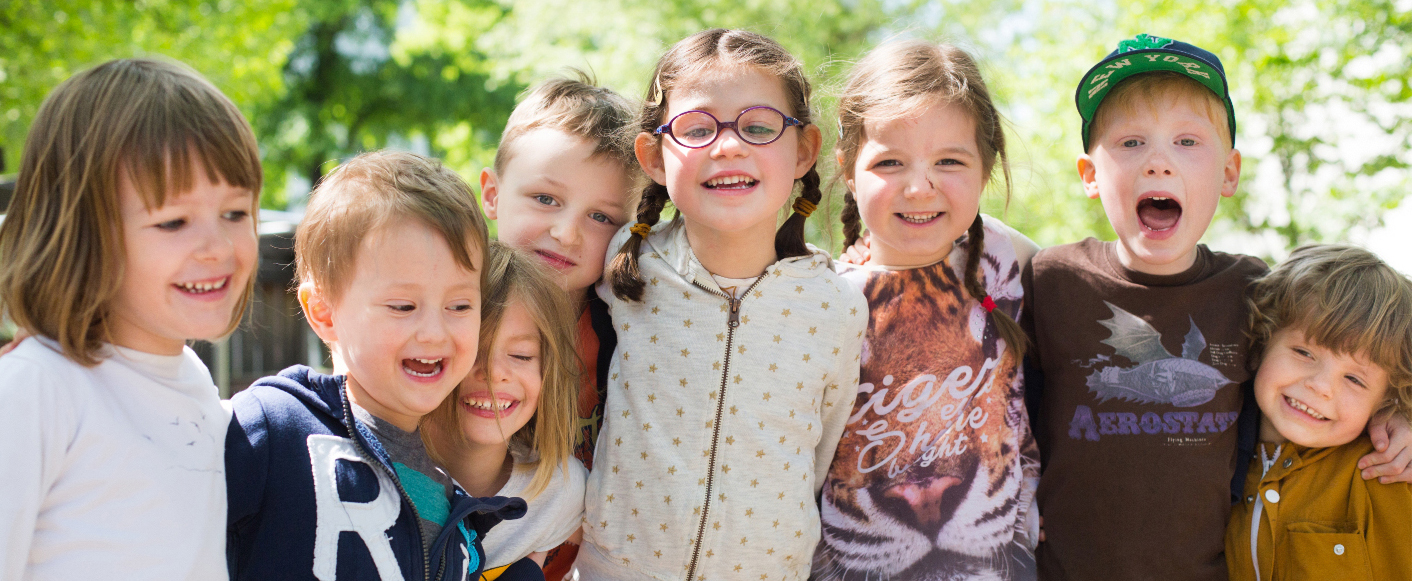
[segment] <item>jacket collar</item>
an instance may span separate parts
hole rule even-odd
[[[683,221],[675,218],[663,227],[655,229],[646,239],[640,260],[656,259],[663,262],[686,281],[709,289],[720,290],[711,273],[704,268],[696,257],[689,243]],[[795,278],[812,278],[833,270],[833,263],[828,254],[811,245],[807,245],[811,254],[778,260],[766,268],[767,280],[784,276]]]

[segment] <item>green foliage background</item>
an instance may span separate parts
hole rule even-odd
[[[641,96],[653,61],[670,43],[705,27],[743,27],[773,36],[802,58],[813,72],[821,120],[831,119],[839,81],[853,60],[889,37],[914,36],[957,43],[979,57],[1010,124],[1014,181],[1008,205],[1002,188],[993,188],[983,207],[1044,245],[1112,234],[1098,204],[1082,197],[1073,166],[1080,147],[1072,94],[1078,77],[1122,39],[1143,32],[1189,41],[1219,54],[1228,70],[1239,124],[1237,143],[1245,157],[1241,192],[1223,205],[1211,233],[1227,249],[1278,257],[1299,242],[1347,240],[1376,227],[1408,190],[1412,120],[1412,0],[1239,0],[1141,4],[1066,0],[921,1],[911,0],[545,0],[526,2],[483,0],[138,0],[115,3],[96,0],[16,1],[0,4],[0,174],[13,174],[21,156],[24,136],[44,95],[71,73],[111,58],[158,54],[188,62],[226,92],[251,119],[260,140],[268,176],[261,202],[270,209],[299,203],[316,177],[357,151],[391,146],[437,155],[471,181],[490,158],[516,96],[527,86],[572,66],[592,71],[602,83],[633,97]],[[816,218],[810,235],[817,244],[836,246],[835,237]],[[834,172],[827,153],[821,159],[826,177]],[[833,122],[821,123],[832,144]]]

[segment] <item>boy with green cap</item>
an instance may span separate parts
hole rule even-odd
[[[1234,147],[1235,119],[1223,68],[1217,56],[1193,45],[1145,34],[1126,41],[1084,75],[1076,93],[1085,150],[1076,163],[1086,195],[1099,200],[1119,240],[1106,242],[1093,239],[1040,251],[1025,274],[1024,325],[1034,343],[1027,366],[1027,398],[1044,468],[1037,496],[1047,537],[1037,554],[1041,579],[1149,579],[1226,580],[1223,537],[1233,498],[1241,494],[1242,476],[1254,449],[1258,422],[1248,384],[1245,292],[1249,283],[1268,269],[1258,258],[1212,251],[1199,243],[1221,199],[1236,194],[1242,157]]]

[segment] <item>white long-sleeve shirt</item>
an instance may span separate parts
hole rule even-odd
[[[96,578],[119,580],[226,580],[225,548],[226,503],[223,449],[228,420],[208,371],[190,348],[177,356],[161,356],[108,346],[102,363],[88,369],[64,357],[50,340],[31,338],[0,359],[0,580],[65,580]]]
[[[576,565],[582,579],[805,579],[820,535],[820,522],[816,499],[855,399],[862,337],[869,317],[862,294],[834,273],[828,256],[817,254],[778,261],[747,289],[737,289],[738,302],[729,300],[690,250],[683,226],[673,223],[661,227],[644,242],[639,262],[646,285],[643,302],[620,301],[605,287],[599,290],[610,309],[619,340],[610,369],[605,418],[586,492],[585,542]],[[629,233],[624,228],[608,247],[616,250]]]

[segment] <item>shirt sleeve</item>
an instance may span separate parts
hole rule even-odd
[[[24,579],[40,510],[44,504],[46,493],[59,477],[66,450],[77,429],[78,405],[71,396],[53,372],[45,369],[38,363],[12,351],[0,365],[0,431],[0,487],[0,579]]]
[[[532,552],[546,552],[559,546],[569,539],[580,526],[583,518],[587,471],[578,459],[570,457],[568,461],[567,470],[560,470],[558,474],[561,477],[559,481],[550,483],[544,494],[556,494],[553,504],[551,521],[542,523],[547,533],[541,537],[541,544],[532,548]]]
[[[258,513],[263,501],[266,478],[268,474],[269,432],[268,422],[263,406],[254,393],[260,387],[255,387],[236,395],[231,401],[232,413],[225,443],[225,469],[227,482],[228,530],[234,532],[243,520]]]
[[[840,345],[840,354],[834,358],[835,368],[830,372],[826,382],[827,386],[821,403],[820,416],[823,420],[821,438],[816,448],[814,489],[816,496],[820,493],[826,479],[837,447],[844,431],[856,397],[859,378],[863,337],[866,331],[869,313],[867,303],[861,293],[849,281],[839,280],[850,297],[849,305],[850,311],[849,319],[841,326]]]

